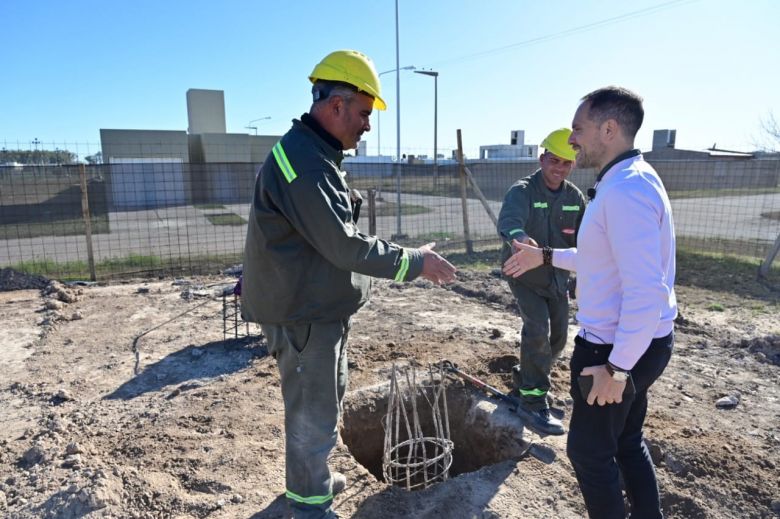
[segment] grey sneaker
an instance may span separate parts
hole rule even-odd
[[[347,481],[346,477],[344,474],[337,472],[331,472],[331,481],[332,485],[331,490],[334,496],[339,494],[345,489]]]

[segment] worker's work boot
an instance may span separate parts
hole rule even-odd
[[[538,434],[543,436],[548,435],[562,435],[566,433],[561,421],[552,415],[549,408],[545,408],[538,410],[531,410],[521,403],[517,408],[517,413],[523,420],[526,426]]]
[[[345,489],[347,480],[345,475],[341,473],[337,472],[331,472],[332,494],[335,496],[342,492]]]

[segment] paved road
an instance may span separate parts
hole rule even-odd
[[[110,213],[109,218],[111,233],[93,235],[93,247],[96,261],[125,257],[131,254],[164,258],[186,258],[215,254],[240,253],[243,249],[246,226],[213,225],[205,218],[207,213],[233,213],[248,218],[249,204],[234,204],[222,209],[203,210],[190,206]],[[780,194],[712,198],[678,199],[672,201],[677,235],[682,236],[742,240],[772,243],[780,232],[780,221],[761,217],[762,213],[780,211]],[[420,243],[434,237],[439,243],[449,237],[463,236],[463,226],[460,199],[409,194],[403,194],[401,203],[428,207],[433,211],[422,214],[402,216],[402,233],[420,238]],[[59,263],[78,260],[87,262],[86,243],[84,236],[44,237],[0,241],[0,267],[24,261],[49,259]],[[473,239],[495,237],[494,225],[478,200],[469,200],[468,205],[470,229]],[[396,216],[377,217],[377,235],[388,239],[396,233]],[[365,206],[360,228],[367,232],[368,225]],[[490,202],[493,211],[498,216],[501,202]],[[384,193],[388,201],[395,201],[395,193]]]
[[[773,243],[780,232],[780,220],[761,217],[762,214],[780,212],[780,194],[764,194],[759,195],[706,198],[673,199],[672,204],[677,236],[755,241]]]

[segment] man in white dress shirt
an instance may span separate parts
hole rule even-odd
[[[570,364],[573,405],[567,448],[590,518],[626,518],[619,477],[622,473],[632,519],[662,517],[658,487],[653,465],[642,432],[647,409],[647,391],[666,367],[672,353],[674,320],[678,312],[674,290],[675,268],[675,235],[670,203],[661,179],[633,145],[644,116],[641,97],[623,87],[604,87],[585,96],[575,114],[570,143],[576,151],[577,168],[596,168],[599,172],[578,235],[577,248],[564,249],[537,248],[514,241],[517,252],[504,263],[504,274],[515,277],[544,263],[577,272],[579,309],[577,315],[581,327]],[[591,389],[583,396],[579,382],[586,381]]]

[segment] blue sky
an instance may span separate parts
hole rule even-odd
[[[479,144],[508,144],[511,129],[524,129],[527,143],[536,144],[552,129],[569,125],[580,97],[599,86],[618,84],[633,89],[645,98],[646,119],[636,144],[649,150],[653,129],[677,128],[677,147],[700,150],[715,144],[721,149],[751,150],[762,137],[760,121],[772,112],[780,119],[780,2],[773,0],[634,0],[525,1],[515,0],[399,0],[400,65],[438,70],[439,151],[448,154],[456,145],[456,129],[462,129],[466,152],[473,157]],[[4,74],[0,86],[0,146],[29,148],[33,139],[56,144],[75,143],[79,153],[99,151],[99,128],[187,130],[186,89],[191,88],[224,89],[228,132],[248,133],[249,120],[272,117],[256,123],[260,134],[282,134],[310,105],[308,73],[325,54],[339,48],[357,48],[373,58],[380,72],[395,68],[395,0],[320,2],[309,1],[108,1],[0,0],[0,50]],[[401,71],[401,153],[431,153],[433,146],[433,78]],[[383,93],[390,108],[380,116],[382,153],[395,154],[397,104],[395,73],[382,75]],[[376,114],[372,132],[365,136],[370,154],[378,152]]]

